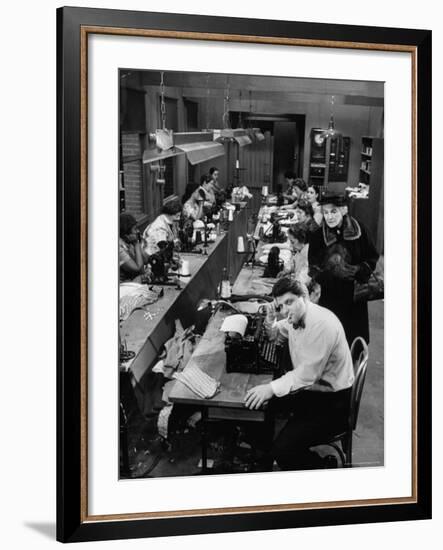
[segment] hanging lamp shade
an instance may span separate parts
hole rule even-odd
[[[225,151],[224,146],[220,143],[213,141],[213,131],[206,132],[190,132],[176,133],[174,136],[174,141],[176,148],[186,154],[188,161],[193,165],[201,163],[224,155]]]
[[[238,136],[234,137],[234,140],[238,143],[240,147],[243,147],[247,145],[250,145],[252,142],[251,138],[247,135],[243,135],[245,136]]]
[[[157,148],[163,151],[169,150],[174,147],[174,134],[173,130],[163,129],[157,129],[155,132],[155,144]]]
[[[201,143],[191,143],[183,144],[177,147],[179,149],[185,153],[188,160],[190,164],[194,165],[219,157],[224,155],[225,151],[223,145],[219,143],[213,142],[207,142]]]
[[[166,151],[159,150],[158,148],[154,148],[150,149],[146,149],[143,154],[143,158],[142,160],[143,164],[152,163],[183,154],[183,152],[174,148],[170,149]]]
[[[222,142],[227,140],[236,141],[240,147],[251,144],[252,141],[248,134],[247,130],[240,128],[234,129],[228,128],[223,129],[217,129],[213,130],[214,140],[220,141]]]
[[[213,141],[213,132],[189,132],[175,133],[171,130],[157,130],[152,136],[153,147],[146,149],[143,155],[143,164],[155,162],[176,156],[186,154],[188,161],[194,165],[224,155],[225,153],[223,145]]]
[[[174,133],[172,130],[164,129],[157,129],[155,132],[149,135],[149,141],[151,146],[146,149],[143,154],[143,163],[145,164],[159,161],[179,155],[182,152],[175,149],[174,144]]]
[[[260,128],[250,128],[248,131],[249,137],[254,141],[260,142],[265,140],[265,137],[263,133]]]

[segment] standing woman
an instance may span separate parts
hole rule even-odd
[[[315,186],[309,185],[306,194],[306,200],[311,204],[313,211],[313,218],[315,222],[320,226],[323,218],[321,207],[319,201],[319,191]]]
[[[350,346],[355,337],[362,336],[369,343],[369,326],[367,302],[354,302],[354,288],[355,282],[367,282],[376,265],[379,255],[366,228],[354,218],[347,214],[344,197],[339,195],[321,197],[323,220],[320,228],[310,236],[309,243],[308,260],[311,274],[321,286],[321,295],[319,304],[333,311],[343,324],[347,339]]]

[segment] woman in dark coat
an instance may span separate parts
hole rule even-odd
[[[361,336],[369,343],[369,327],[367,301],[354,302],[354,282],[367,282],[376,265],[379,255],[366,228],[354,218],[347,214],[344,197],[337,195],[332,196],[324,196],[321,201],[323,216],[323,220],[319,229],[310,235],[308,257],[310,273],[321,285],[321,295],[319,304],[333,311],[343,324],[347,339],[350,345],[356,336]]]

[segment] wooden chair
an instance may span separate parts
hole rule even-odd
[[[322,444],[331,446],[335,449],[340,457],[343,467],[352,467],[352,436],[357,424],[361,398],[366,375],[368,360],[368,348],[365,341],[361,336],[354,339],[351,348],[351,355],[353,363],[355,376],[351,394],[349,415],[347,429],[343,432],[332,437],[330,440]]]

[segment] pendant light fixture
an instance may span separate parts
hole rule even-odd
[[[342,134],[335,129],[334,108],[335,98],[333,94],[331,97],[331,111],[330,118],[328,126],[329,127],[320,134],[323,139],[334,138],[340,136]]]

